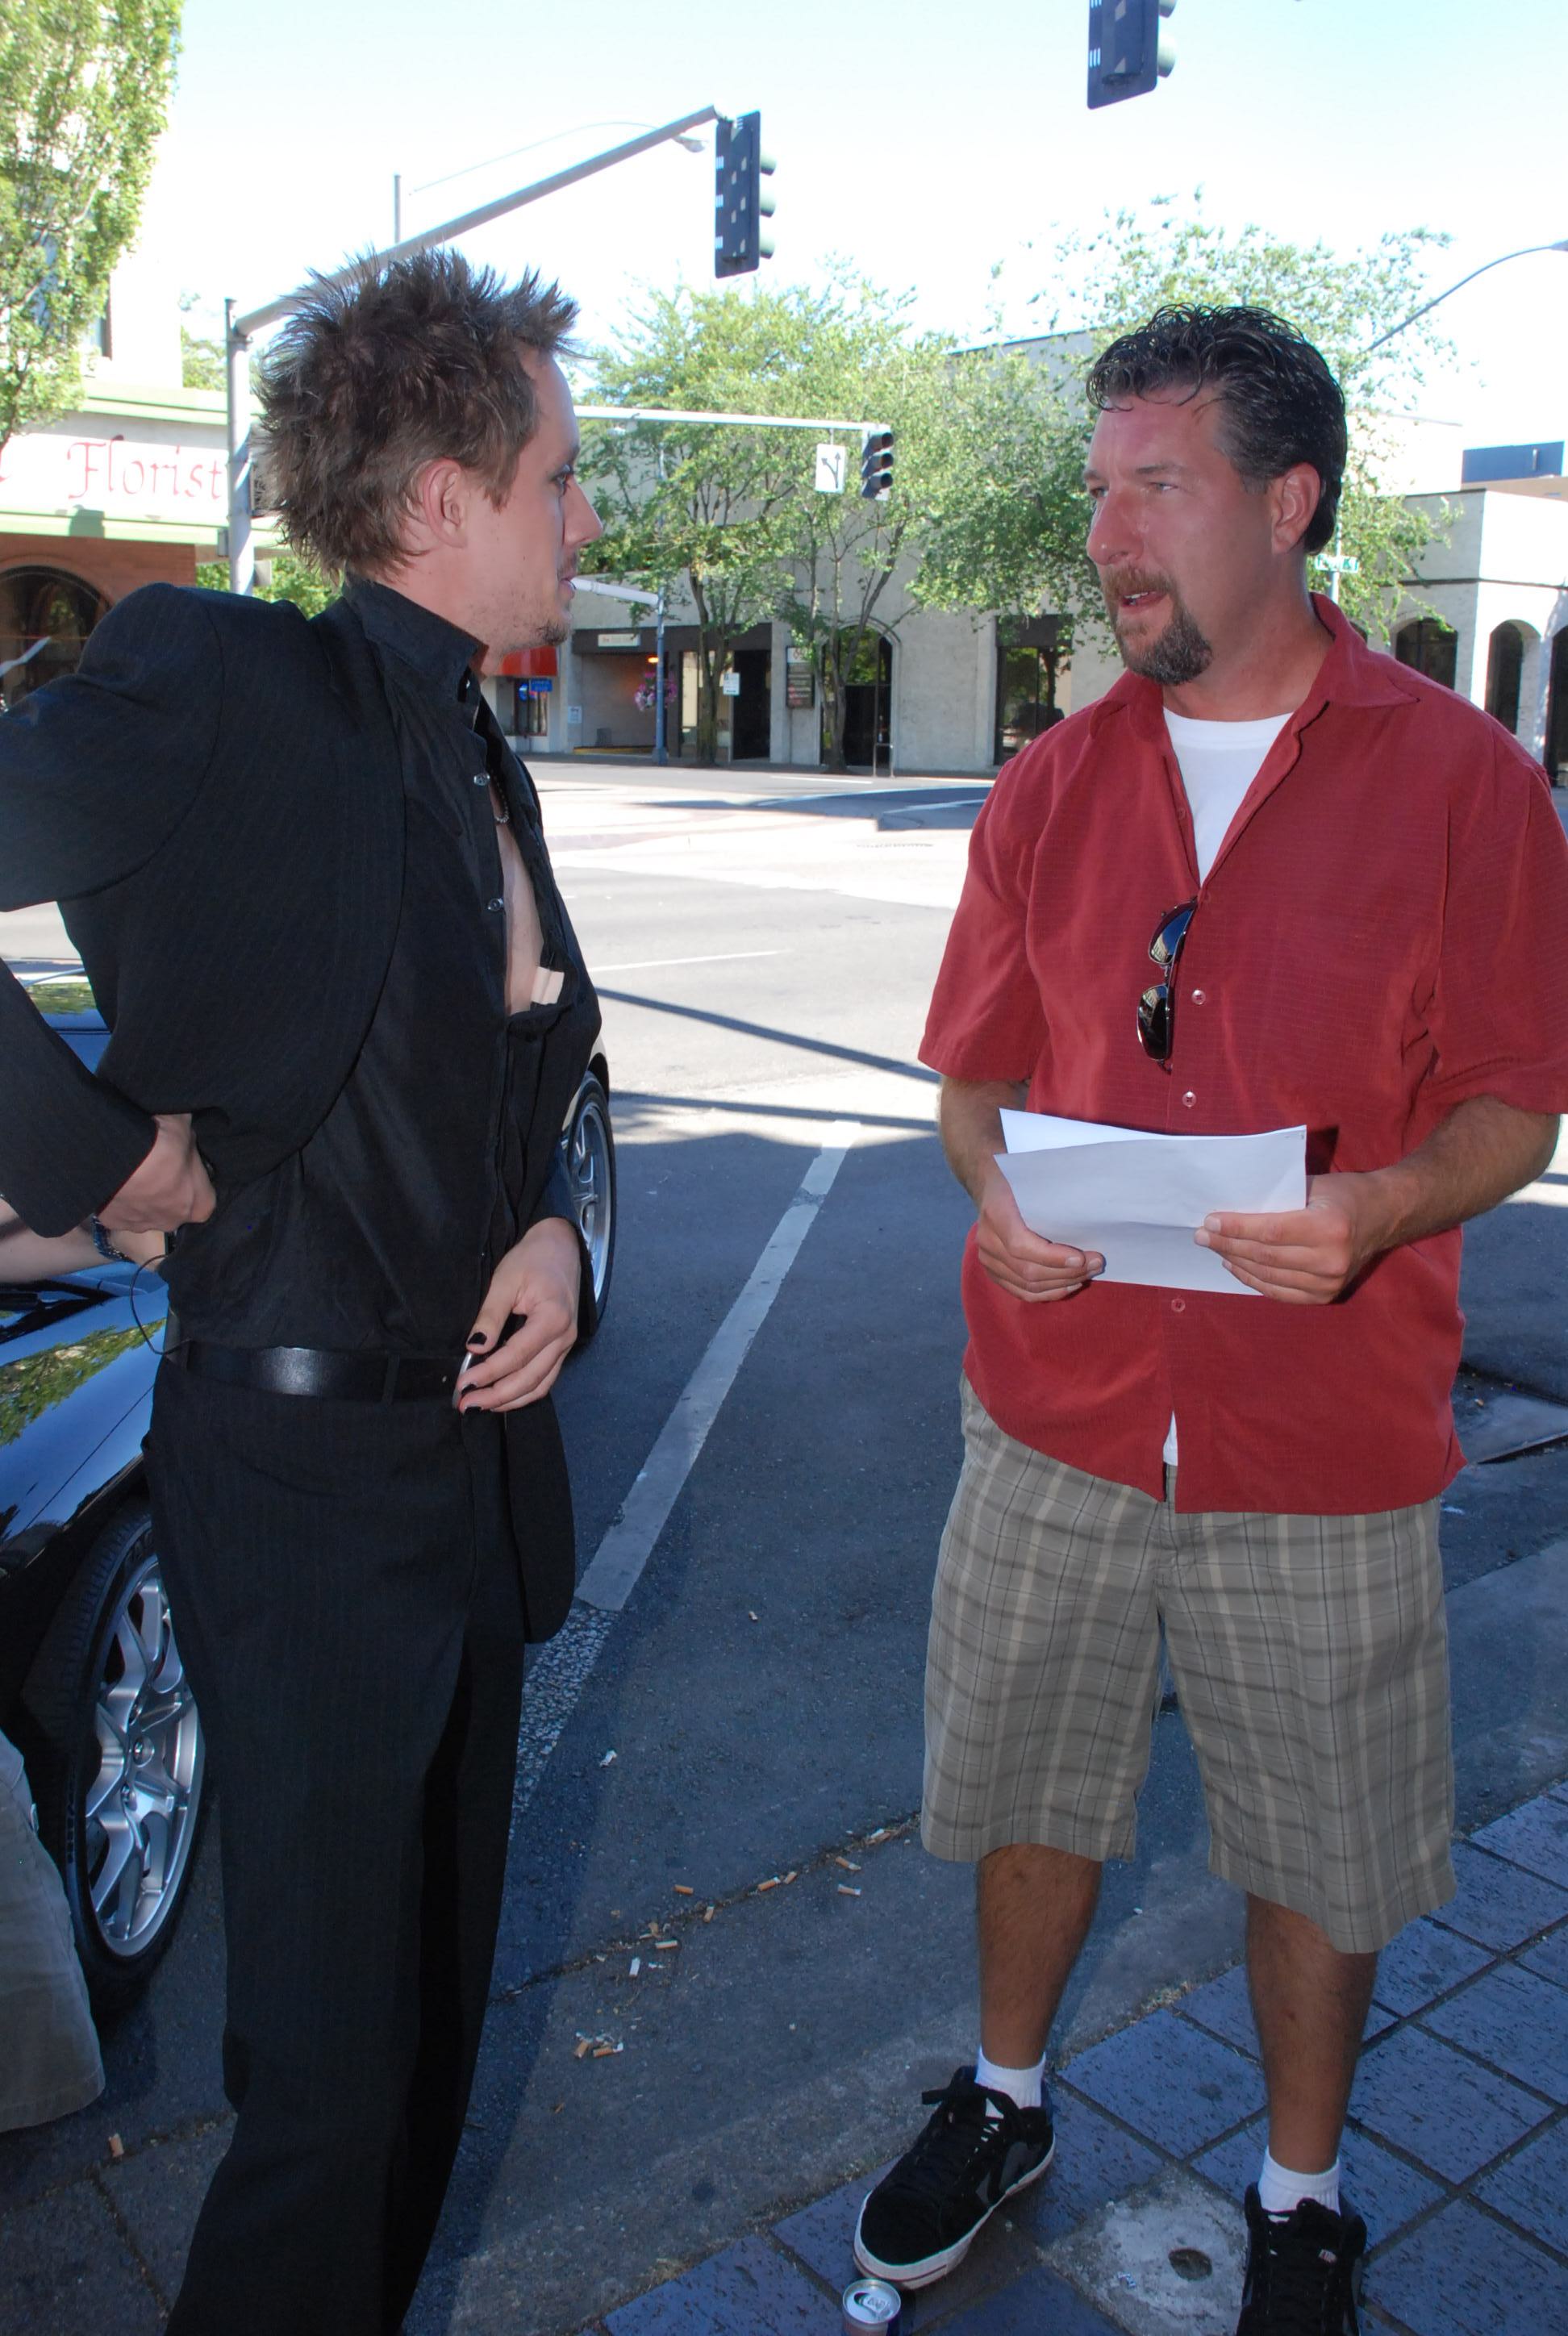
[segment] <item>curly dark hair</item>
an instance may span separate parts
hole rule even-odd
[[[331,574],[375,569],[395,561],[416,475],[433,459],[453,459],[481,477],[493,503],[504,501],[521,451],[538,427],[534,384],[518,358],[524,348],[551,356],[562,349],[577,315],[576,303],[531,270],[514,285],[442,248],[388,264],[366,258],[337,285],[317,279],[268,351],[260,370],[262,499],[278,512],[290,542]]]
[[[1247,484],[1259,488],[1300,462],[1311,466],[1320,480],[1320,500],[1301,542],[1308,554],[1320,550],[1332,539],[1347,457],[1347,427],[1343,395],[1324,357],[1295,326],[1268,310],[1248,307],[1172,307],[1160,308],[1145,324],[1110,343],[1086,376],[1086,396],[1096,409],[1176,389],[1191,396],[1208,387],[1219,396],[1225,414],[1224,450]]]

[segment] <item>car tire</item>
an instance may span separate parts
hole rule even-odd
[[[592,1276],[596,1321],[602,1321],[613,1270],[617,1227],[616,1158],[608,1093],[599,1077],[591,1072],[584,1077],[572,1106],[562,1141],[562,1155],[572,1194],[574,1216],[588,1251]]]
[[[199,1716],[172,1628],[149,1508],[139,1501],[121,1510],[92,1544],[63,1599],[29,1676],[24,1700],[42,1740],[30,1751],[29,1768],[41,1837],[61,1871],[83,1967],[95,2011],[116,2013],[135,1999],[171,1939],[189,1881],[204,1806],[204,1748]]]

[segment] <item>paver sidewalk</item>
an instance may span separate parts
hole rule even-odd
[[[1560,1786],[1485,1826],[1455,1852],[1459,1893],[1437,1916],[1414,1924],[1383,1957],[1343,2152],[1348,2195],[1371,2234],[1362,2325],[1410,2336],[1564,2336],[1568,2329],[1568,1785]],[[1232,2336],[1244,2254],[1238,2199],[1261,2162],[1263,2088],[1243,1974],[1238,1967],[1080,2053],[1053,2078],[1059,2151],[1052,2173],[1007,2217],[996,2216],[957,2273],[906,2302],[902,2325],[954,2336]],[[856,2214],[874,2171],[615,2310],[602,2324],[610,2336],[836,2336]]]

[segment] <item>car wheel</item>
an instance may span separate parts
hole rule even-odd
[[[590,1073],[584,1078],[576,1096],[563,1141],[564,1158],[571,1191],[575,1216],[588,1251],[597,1314],[602,1319],[613,1267],[616,1235],[616,1163],[608,1094],[599,1076]]]
[[[140,1502],[122,1511],[93,1543],[67,1592],[28,1680],[25,1703],[45,1740],[29,1765],[42,1838],[62,1872],[83,1970],[96,2010],[115,2012],[132,2000],[169,1943],[185,1890],[203,1806],[204,1746],[195,1700],[180,1655],[147,1505]]]

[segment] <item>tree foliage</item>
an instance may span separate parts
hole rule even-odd
[[[599,353],[586,403],[891,423],[896,433],[896,493],[884,504],[858,497],[859,435],[842,432],[852,479],[842,497],[814,492],[814,436],[807,432],[676,423],[590,424],[583,471],[608,527],[589,562],[627,580],[690,598],[698,636],[697,757],[712,761],[716,748],[721,674],[735,641],[755,623],[781,616],[810,655],[823,696],[830,767],[842,768],[845,690],[879,629],[892,630],[908,600],[890,590],[915,527],[922,479],[940,433],[948,343],[910,334],[905,303],[841,273],[822,288],[681,290],[651,296],[613,347]]]
[[[0,14],[0,447],[18,429],[67,409],[79,388],[82,341],[102,312],[112,269],[132,238],[172,84],[180,0],[7,0]]]
[[[253,597],[267,600],[288,600],[299,607],[307,617],[316,616],[336,596],[336,589],[307,558],[286,549],[270,555],[259,550]],[[202,589],[224,591],[229,590],[229,568],[226,560],[197,563],[196,582]]]
[[[1206,218],[1200,193],[1185,211],[1167,199],[1141,212],[1109,213],[1093,234],[1063,236],[1037,262],[1051,290],[1035,296],[1043,334],[1055,335],[1042,360],[1003,350],[993,359],[979,400],[991,415],[988,436],[999,456],[998,479],[966,506],[959,493],[937,535],[920,587],[932,606],[988,605],[973,595],[987,581],[1016,591],[1015,607],[1050,605],[1095,620],[1099,599],[1082,550],[1088,513],[1076,485],[1094,420],[1080,394],[1088,365],[1110,341],[1164,305],[1250,305],[1267,307],[1298,326],[1320,350],[1342,383],[1350,421],[1351,451],[1341,509],[1342,550],[1360,563],[1341,587],[1346,611],[1374,633],[1383,633],[1433,528],[1426,513],[1378,487],[1396,424],[1435,357],[1452,353],[1427,320],[1370,355],[1369,344],[1411,314],[1426,297],[1425,261],[1446,238],[1423,228],[1388,233],[1368,248],[1344,257],[1322,243],[1298,245],[1253,225],[1228,230]]]
[[[582,460],[583,474],[606,523],[606,532],[584,565],[649,588],[650,604],[661,591],[689,598],[695,614],[698,660],[697,755],[705,763],[716,759],[722,676],[735,639],[774,613],[779,568],[774,514],[787,489],[789,462],[799,455],[798,434],[698,424],[589,424]],[[612,346],[598,352],[586,403],[696,411],[799,412],[791,402],[791,355],[810,328],[811,297],[796,291],[753,296],[685,287],[650,295]]]

